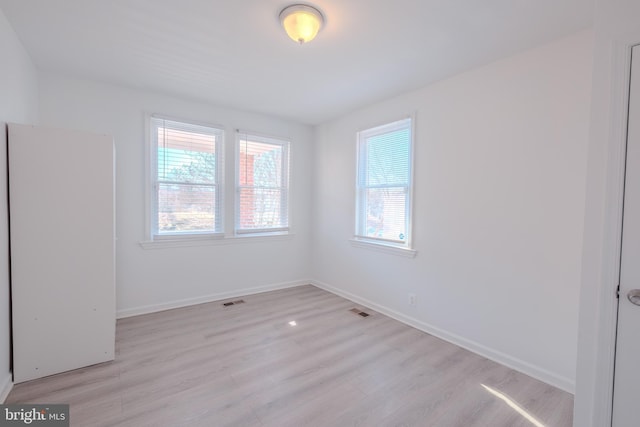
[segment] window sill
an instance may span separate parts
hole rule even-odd
[[[159,249],[204,246],[212,246],[233,244],[242,243],[252,243],[267,242],[291,240],[295,234],[287,233],[276,233],[272,234],[264,233],[257,235],[253,235],[247,234],[216,237],[184,237],[169,239],[142,241],[138,242],[143,249]]]
[[[350,240],[351,245],[358,248],[361,248],[379,252],[387,253],[395,255],[409,258],[413,258],[417,255],[417,251],[413,249],[403,248],[385,244],[370,241],[362,240],[355,238]]]

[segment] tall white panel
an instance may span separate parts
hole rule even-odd
[[[114,359],[115,342],[114,147],[112,137],[59,129],[11,124],[9,128],[9,181],[14,383],[21,382]]]

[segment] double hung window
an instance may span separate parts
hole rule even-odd
[[[261,136],[238,133],[236,144],[236,194],[235,229],[237,234],[276,232],[287,232],[289,227],[288,209],[289,159],[289,142]]]
[[[222,169],[221,164],[224,133],[222,129],[198,124],[181,122],[160,117],[152,116],[151,123],[152,176],[152,234],[154,239],[170,236],[201,234],[222,234]]]
[[[412,148],[412,119],[405,119],[359,132],[357,146],[358,154],[356,196],[356,240],[410,249],[411,240]]]

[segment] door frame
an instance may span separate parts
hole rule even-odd
[[[604,185],[605,197],[604,216],[601,264],[602,268],[596,304],[598,320],[595,334],[596,344],[593,402],[593,425],[611,425],[613,413],[613,394],[618,311],[619,299],[617,293],[620,276],[620,272],[625,173],[626,169],[626,156],[629,94],[631,74],[631,56],[632,48],[640,43],[640,35],[626,40],[614,40],[611,45],[611,73],[608,140],[606,144],[606,181]]]

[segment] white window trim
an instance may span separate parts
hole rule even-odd
[[[355,237],[349,241],[353,247],[359,248],[401,256],[409,258],[414,258],[417,254],[417,250],[405,247],[401,247],[393,245],[388,245],[381,242],[375,241],[375,242],[369,239],[363,239]]]
[[[355,247],[375,250],[392,254],[406,256],[412,258],[416,256],[417,252],[413,247],[413,226],[414,178],[414,158],[416,134],[416,115],[415,112],[385,122],[363,128],[356,133],[356,159],[355,190],[355,203],[354,228],[355,232],[353,237],[349,242]],[[374,129],[396,123],[410,118],[410,129],[411,133],[410,144],[409,181],[407,193],[409,200],[406,208],[407,222],[407,238],[405,243],[398,242],[364,236],[357,234],[360,230],[360,210],[361,198],[359,182],[359,174],[361,150],[361,134]]]
[[[205,246],[213,246],[233,244],[271,242],[292,240],[296,234],[288,233],[270,233],[268,234],[233,236],[222,236],[214,238],[212,237],[189,238],[166,240],[140,241],[139,244],[143,249],[156,249],[179,248]]]

